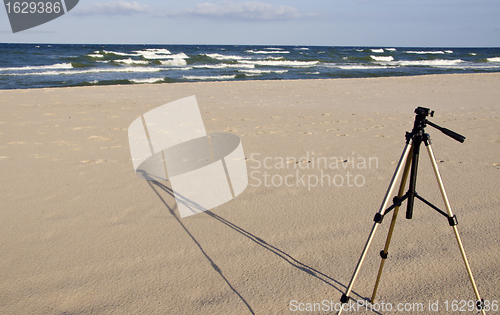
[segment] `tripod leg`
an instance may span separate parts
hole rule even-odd
[[[449,218],[454,218],[449,202],[438,168],[433,151],[430,144],[426,142],[426,146],[432,165],[445,205]],[[471,282],[477,301],[482,301],[473,276],[461,239],[459,235],[455,220],[450,220],[450,226],[451,224],[453,229],[457,240],[459,248],[467,270],[469,278]],[[485,314],[484,308],[481,309],[482,314]],[[452,222],[455,221],[452,226]]]
[[[399,206],[395,207],[389,230],[384,249],[381,253],[382,260],[380,265],[379,270],[370,303],[374,304],[376,294],[381,277],[385,262],[388,252],[398,213],[399,209]],[[412,153],[413,149],[409,151],[409,156],[406,162],[398,193],[397,197],[400,198],[403,196],[406,182],[408,177],[409,172],[412,161]]]
[[[408,159],[408,155],[412,147],[412,144],[407,143],[401,156],[397,167],[385,196],[384,200],[381,207],[379,211],[375,216],[376,220],[373,226],[360,258],[358,262],[347,289],[345,293],[343,294],[341,299],[342,305],[337,315],[340,315],[342,312],[344,304],[348,302],[350,298],[349,295],[351,291],[360,269],[363,263],[376,231],[381,222],[391,195],[394,189],[397,179],[398,179],[403,168],[404,162]]]

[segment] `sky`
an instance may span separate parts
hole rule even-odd
[[[180,1],[144,0],[135,1],[121,0],[81,0],[75,8],[61,17],[34,28],[17,33],[12,33],[5,9],[0,9],[0,43],[134,44],[162,44],[273,45],[348,46],[406,47],[500,47],[500,0],[288,0],[259,0],[255,1],[235,0],[184,0]]]

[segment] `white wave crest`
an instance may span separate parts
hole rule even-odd
[[[372,52],[377,53],[383,53],[384,51],[384,49],[371,49]]]
[[[272,66],[293,67],[310,67],[315,65],[319,63],[319,61],[294,61],[282,60],[284,61],[278,60],[238,60],[239,63],[251,64],[263,66]]]
[[[402,66],[428,66],[435,67],[452,66],[460,64],[464,62],[464,61],[460,59],[450,60],[437,59],[433,60],[425,60],[403,61],[396,61],[395,63]]]
[[[139,84],[146,83],[154,83],[164,81],[164,78],[163,77],[159,78],[155,78],[137,79],[130,79],[128,80],[134,83],[141,83]]]
[[[143,60],[134,60],[130,58],[127,59],[115,60],[112,62],[119,63],[130,65],[136,64],[139,65],[149,64],[149,61]]]
[[[233,79],[237,76],[235,75],[221,75],[217,76],[183,76],[184,79],[191,80],[228,80]]]
[[[249,53],[260,54],[268,54],[285,53],[290,53],[289,51],[281,50],[276,51],[270,50],[272,51],[260,50],[247,50],[245,51]]]
[[[381,69],[394,68],[393,66],[373,65],[358,65],[352,64],[354,65],[334,65],[331,67],[338,68],[345,70],[364,70]]]
[[[110,73],[115,72],[157,72],[165,70],[164,68],[144,67],[116,67],[114,68],[101,68],[87,69],[77,70],[55,71],[34,72],[26,73],[17,73],[3,74],[6,75],[18,76],[39,75],[72,75],[76,74],[97,73],[101,73],[106,72]]]
[[[159,62],[163,65],[170,66],[186,66],[187,64],[186,60],[182,58],[172,58],[174,59],[166,60],[162,60]]]
[[[221,63],[223,64],[219,64],[209,65],[210,64],[202,65],[198,65],[192,66],[195,68],[217,69],[230,68],[253,68],[256,66],[252,64],[227,64]]]
[[[445,54],[445,52],[443,51],[406,51],[406,53],[413,54]]]
[[[34,70],[55,69],[71,69],[74,67],[69,63],[61,63],[57,64],[40,66],[34,66],[16,67],[12,67],[0,68],[0,71],[15,71],[30,70]]]
[[[500,57],[494,57],[490,58],[485,59],[489,62],[500,62]]]
[[[88,57],[97,58],[103,58],[104,56],[105,55],[97,54],[87,54]]]
[[[396,48],[385,48],[386,51],[396,51]]]
[[[256,69],[248,70],[244,69],[242,70],[238,70],[238,72],[241,72],[247,74],[251,74],[255,75],[260,74],[267,74],[274,73],[281,74],[286,73],[289,71],[287,70],[262,70]]]
[[[377,56],[371,55],[370,57],[374,60],[380,62],[389,62],[394,60],[395,59],[391,56]]]
[[[219,60],[240,60],[251,59],[251,57],[245,57],[233,55],[224,55],[216,53],[213,53],[209,54],[202,54],[204,55],[211,58]]]
[[[126,53],[110,51],[103,50],[103,53],[106,54],[112,54],[120,56],[139,56],[141,55],[136,53],[134,54]]]

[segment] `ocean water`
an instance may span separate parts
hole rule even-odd
[[[314,79],[370,77],[405,76],[450,73],[471,73],[500,72],[500,48],[442,48],[382,47],[332,47],[310,46],[251,46],[229,45],[96,45],[26,44],[0,44],[0,89],[21,89],[55,87],[130,84],[151,84],[204,81]]]

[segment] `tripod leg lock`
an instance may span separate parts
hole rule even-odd
[[[379,214],[381,213],[376,213],[375,218],[374,216],[374,220],[375,222],[380,224],[381,222],[382,224],[383,219],[383,215]]]
[[[449,224],[450,226],[454,226],[458,224],[458,221],[456,215],[452,216],[454,217],[448,217]]]
[[[380,253],[381,258],[383,259],[387,259],[388,255],[388,251],[386,254],[383,249]]]
[[[348,303],[348,302],[350,298],[349,296],[348,296],[344,293],[341,298],[340,300],[342,304]]]

